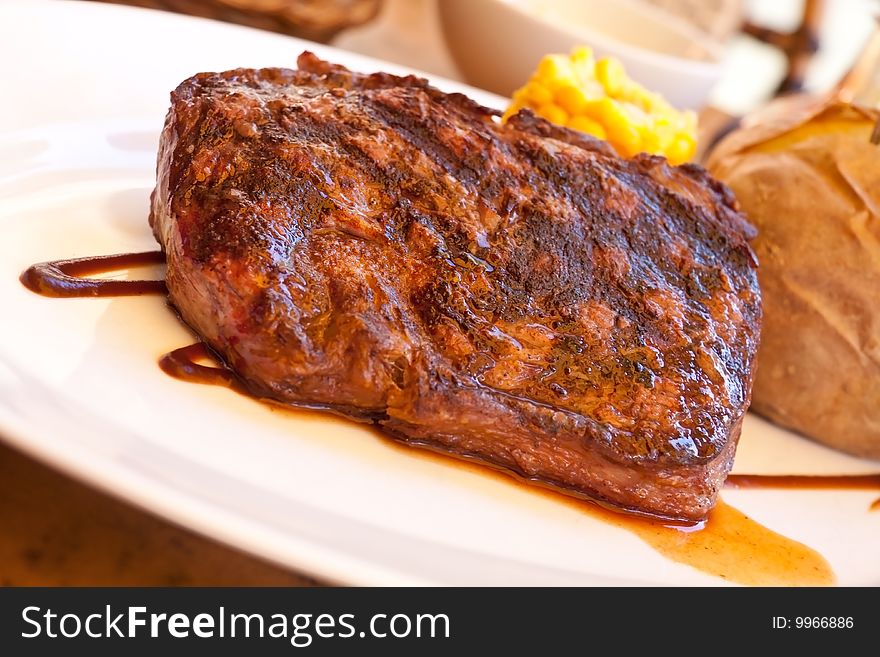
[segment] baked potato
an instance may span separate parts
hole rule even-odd
[[[789,427],[832,447],[860,456],[880,458],[880,147],[870,140],[880,112],[831,100],[820,101],[780,100],[746,121],[741,129],[727,136],[708,157],[707,168],[733,190],[743,210],[760,231],[754,245],[760,263],[759,276],[764,302],[764,327],[758,357],[752,409],[776,423]]]

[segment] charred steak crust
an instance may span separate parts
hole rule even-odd
[[[496,113],[459,94],[443,94],[420,78],[357,74],[304,53],[295,69],[236,70],[192,76],[174,91],[161,142],[149,223],[167,255],[167,282],[171,300],[183,317],[257,394],[292,404],[319,405],[378,423],[397,438],[473,458],[630,511],[689,521],[704,518],[729,470],[750,395],[761,314],[756,262],[748,241],[754,234],[728,190],[696,165],[673,167],[659,157],[618,158],[605,143],[551,124],[524,111],[501,126]]]

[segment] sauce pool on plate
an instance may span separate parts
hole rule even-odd
[[[447,464],[454,462],[482,476],[499,476],[505,483],[527,487],[530,492],[539,492],[552,497],[556,501],[571,505],[595,518],[631,532],[659,553],[671,560],[689,565],[703,572],[739,584],[765,586],[821,586],[834,584],[835,576],[827,560],[813,549],[764,527],[720,499],[706,521],[693,526],[677,525],[605,508],[589,500],[576,498],[549,488],[525,481],[506,471],[496,470],[436,451],[426,446],[396,441],[373,425],[375,432],[385,441],[412,454],[410,446],[423,447],[418,453],[429,458],[436,458]],[[243,384],[226,368],[202,365],[199,361],[217,358],[201,342],[172,351],[161,358],[160,365],[166,373],[184,381],[225,386],[248,395]],[[283,408],[286,412],[316,414],[312,409],[300,409],[270,402],[273,408]],[[838,487],[846,488],[847,477],[836,477]],[[326,421],[347,421],[321,412]],[[875,480],[875,487],[880,488],[880,474]]]

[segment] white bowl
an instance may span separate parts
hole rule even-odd
[[[543,55],[556,52],[567,53],[575,45],[585,44],[592,47],[597,56],[614,56],[622,62],[631,77],[649,89],[660,93],[675,107],[697,109],[705,105],[710,91],[722,74],[720,45],[684,21],[647,5],[621,0],[437,0],[439,16],[446,43],[456,63],[470,84],[507,96],[527,80]]]

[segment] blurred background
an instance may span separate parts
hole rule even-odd
[[[800,90],[823,92],[837,85],[867,47],[877,28],[878,0],[357,0],[101,0],[154,8],[232,22],[319,41],[509,95],[547,52],[567,52],[573,43],[588,42],[601,54],[616,54],[636,80],[665,94],[675,104],[699,109],[707,105],[737,116],[756,108],[777,93]]]

